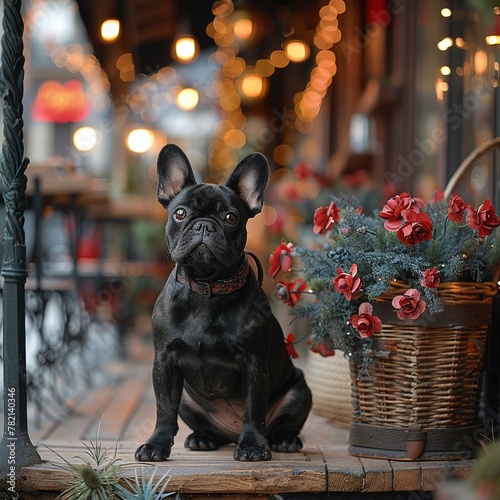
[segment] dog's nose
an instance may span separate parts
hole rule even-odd
[[[215,232],[216,230],[215,224],[211,221],[209,220],[200,220],[195,223],[193,227],[193,230],[198,232],[203,233]]]

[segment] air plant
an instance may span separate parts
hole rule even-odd
[[[135,470],[135,482],[124,479],[128,488],[118,484],[115,489],[115,493],[121,500],[161,500],[169,496],[174,494],[174,492],[164,493],[167,487],[170,479],[169,474],[170,470],[165,473],[165,474],[155,481],[156,468],[146,483],[144,468],[143,465],[141,477],[139,479],[137,467]]]
[[[137,468],[135,468],[135,481],[125,480],[127,488],[121,485],[118,473],[126,464],[118,464],[117,454],[117,442],[115,446],[113,456],[109,457],[109,448],[103,449],[99,437],[100,424],[98,425],[95,442],[89,439],[89,444],[82,442],[86,449],[84,456],[75,456],[81,463],[71,463],[56,451],[47,445],[42,444],[60,458],[64,462],[51,464],[69,473],[70,477],[63,482],[69,487],[58,496],[56,500],[109,500],[115,498],[126,500],[161,500],[175,493],[174,492],[164,493],[170,480],[169,471],[155,481],[156,467],[147,482],[143,465],[140,479]]]
[[[82,463],[74,464],[70,462],[53,449],[46,445],[45,446],[59,457],[64,463],[60,464],[56,463],[51,464],[70,473],[70,477],[64,481],[69,487],[58,496],[56,500],[108,500],[114,498],[114,490],[119,483],[118,472],[121,466],[117,462],[116,453],[117,449],[115,445],[114,454],[112,458],[108,457],[108,449],[103,449],[102,445],[99,441],[99,426],[97,430],[96,441],[89,440],[89,444],[82,442],[86,449],[85,456],[76,456]]]

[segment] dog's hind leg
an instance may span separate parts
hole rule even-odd
[[[229,412],[222,413],[224,416],[221,421],[220,412],[214,412],[203,408],[185,393],[182,402],[179,412],[180,417],[193,431],[186,439],[184,443],[184,447],[192,450],[201,451],[215,450],[224,445],[236,441],[238,434],[235,432],[228,432],[229,429],[227,423],[226,418]]]
[[[296,452],[300,450],[303,445],[301,440],[298,435],[307,417],[311,407],[312,401],[311,393],[302,376],[297,383],[281,398],[271,408],[267,415],[266,432],[270,448],[274,451],[283,452]]]
[[[184,447],[196,451],[211,451],[215,450],[224,445],[229,443],[230,441],[213,432],[207,429],[200,431],[196,431],[190,434],[186,439],[184,443]]]

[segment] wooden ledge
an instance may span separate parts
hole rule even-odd
[[[124,465],[121,473],[123,477],[134,478],[134,467],[144,468],[146,478],[154,473],[157,478],[168,472],[170,476],[168,491],[190,494],[264,494],[309,493],[358,492],[362,493],[381,492],[435,491],[450,475],[461,480],[470,473],[470,463],[465,461],[429,462],[401,462],[348,456],[346,446],[324,445],[307,445],[301,453],[287,454],[274,454],[273,459],[267,462],[237,462],[232,459],[232,447],[228,446],[213,452],[193,452],[176,445],[169,460],[161,463],[144,463],[134,462],[133,455],[138,443],[128,442],[119,442],[117,456]],[[62,491],[69,474],[46,461],[42,464],[23,469],[22,479],[24,487],[40,491]],[[80,444],[49,443],[46,444],[73,463],[76,455],[84,456],[86,449]],[[49,450],[40,446],[39,451],[43,459],[59,463],[63,461]],[[112,457],[114,444],[108,443]]]
[[[233,446],[226,446],[214,452],[196,452],[184,449],[183,443],[190,430],[180,421],[179,432],[169,460],[161,463],[144,463],[134,461],[134,450],[153,432],[155,411],[151,380],[151,363],[129,364],[118,363],[110,366],[106,383],[89,391],[84,391],[67,404],[73,409],[71,414],[62,415],[58,421],[47,421],[31,433],[32,442],[37,445],[44,463],[22,469],[22,487],[41,492],[62,492],[67,473],[49,462],[62,463],[61,459],[44,445],[48,446],[74,464],[75,456],[85,456],[84,442],[95,441],[98,425],[100,441],[111,457],[117,445],[117,458],[125,465],[121,473],[132,480],[135,467],[145,467],[146,478],[153,473],[159,478],[168,471],[170,475],[169,490],[204,498],[224,495],[307,494],[356,493],[434,491],[449,477],[466,478],[470,472],[472,461],[417,461],[409,462],[355,457],[348,454],[348,431],[334,425],[328,420],[314,413],[310,415],[302,434],[304,449],[299,453],[274,453],[271,462],[237,462],[232,459]]]

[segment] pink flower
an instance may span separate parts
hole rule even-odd
[[[458,223],[462,223],[465,211],[467,207],[465,203],[461,197],[457,195],[454,195],[449,202],[448,215],[448,219]]]
[[[357,330],[362,338],[366,338],[372,336],[374,332],[380,332],[382,328],[382,323],[380,319],[376,316],[372,315],[373,311],[373,307],[369,302],[365,302],[359,305],[358,314],[351,316],[350,321],[351,325]]]
[[[285,343],[286,350],[289,356],[295,359],[299,357],[299,355],[294,346],[295,336],[293,333],[289,333],[287,337],[284,339]]]
[[[302,291],[303,292],[308,288],[307,284],[301,278],[297,278],[297,279],[291,282],[280,281],[278,285],[278,296],[281,301],[285,304],[291,307],[295,306],[300,299]]]
[[[477,211],[473,209],[470,205],[467,207],[466,222],[469,227],[474,230],[478,230],[479,237],[483,239],[487,236],[500,224],[500,220],[495,211],[494,207],[489,200],[485,200],[485,202],[479,207]]]
[[[437,288],[440,282],[440,280],[436,267],[432,267],[434,268],[432,270],[428,268],[424,271],[422,280],[420,282],[421,286],[425,287],[426,288]]]
[[[346,273],[340,268],[337,269],[337,275],[333,281],[333,286],[336,291],[343,293],[345,297],[348,301],[356,299],[356,294],[360,289],[362,285],[360,278],[356,276],[357,274],[357,265],[353,263],[348,274]]]
[[[406,220],[404,224],[397,230],[398,239],[403,243],[408,246],[414,245],[422,242],[423,241],[432,239],[432,233],[433,227],[431,219],[428,214],[407,209],[402,211],[402,215]]]
[[[409,319],[416,319],[426,310],[426,303],[422,300],[420,300],[420,293],[414,289],[408,289],[403,295],[399,295],[393,298],[392,303],[393,307],[397,309],[397,317],[402,320]]]
[[[274,250],[269,259],[269,273],[273,280],[280,272],[289,272],[293,261],[292,260],[291,253],[293,248],[293,244],[291,242],[287,243],[283,242]]]
[[[314,223],[313,232],[316,234],[324,234],[333,227],[334,223],[339,221],[340,211],[334,202],[332,201],[329,206],[320,207],[315,210],[314,217]]]
[[[419,212],[419,207],[423,205],[423,201],[418,198],[412,198],[409,193],[404,192],[389,199],[379,214],[381,218],[386,219],[384,226],[388,231],[395,232],[403,225],[403,211],[410,209],[416,212]]]

